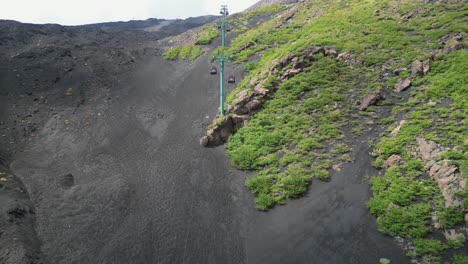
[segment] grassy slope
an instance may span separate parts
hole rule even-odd
[[[432,231],[429,220],[432,214],[439,214],[445,224],[444,228],[460,225],[463,212],[442,208],[440,191],[432,180],[422,177],[423,170],[421,162],[411,157],[410,152],[418,134],[448,147],[459,146],[459,152],[450,154],[450,158],[466,175],[467,167],[466,106],[467,53],[463,50],[436,58],[429,76],[414,78],[408,101],[406,96],[392,94],[391,98],[363,112],[356,112],[354,102],[371,91],[384,86],[391,90],[398,80],[410,75],[410,68],[397,75],[381,78],[384,73],[402,67],[408,68],[411,61],[429,59],[431,50],[444,48],[438,39],[452,32],[458,33],[467,32],[467,5],[438,3],[422,4],[418,1],[406,1],[402,4],[395,1],[312,1],[306,2],[307,8],[301,8],[291,22],[273,30],[278,18],[265,22],[253,29],[246,31],[233,41],[227,52],[234,56],[236,64],[247,62],[244,67],[250,73],[227,98],[231,103],[241,89],[249,89],[267,75],[269,67],[275,62],[290,54],[300,55],[302,50],[318,46],[334,47],[338,52],[349,51],[365,62],[365,66],[347,66],[332,58],[320,57],[308,62],[304,72],[283,83],[271,77],[264,86],[276,92],[260,111],[253,116],[251,122],[230,138],[226,148],[233,165],[241,169],[258,171],[245,185],[256,195],[256,206],[265,211],[277,203],[283,203],[289,198],[297,198],[305,192],[312,178],[328,180],[332,165],[352,160],[347,153],[353,138],[362,134],[366,126],[375,124],[390,125],[389,132],[401,115],[408,120],[397,137],[389,137],[385,132],[376,147],[380,154],[374,165],[378,166],[391,154],[400,153],[405,161],[404,165],[387,170],[384,176],[371,179],[374,196],[367,205],[376,217],[381,232],[411,240],[414,248],[408,253],[414,257],[425,257],[437,262],[446,249],[459,247],[461,242],[428,239]],[[416,9],[416,14],[406,21],[401,16]],[[259,62],[248,62],[255,53],[261,55]],[[383,108],[392,113],[388,118],[381,118]],[[240,50],[249,43],[253,43],[249,48]]]
[[[219,21],[204,26],[198,33],[193,46],[178,46],[171,48],[164,53],[164,58],[168,60],[188,60],[193,61],[203,54],[202,46],[212,44],[210,43],[221,34],[217,28]],[[273,5],[267,6],[249,12],[236,14],[228,18],[229,30],[231,27],[234,29],[232,33],[238,34],[249,29],[249,20],[257,16],[264,16],[273,14],[284,9],[285,7],[281,5]]]

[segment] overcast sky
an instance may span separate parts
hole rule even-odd
[[[30,23],[56,23],[64,25],[79,25],[99,22],[136,20],[151,18],[184,18],[212,14],[218,14],[219,10],[221,4],[227,4],[231,13],[239,12],[259,1],[257,0],[0,0],[0,19],[10,19]]]

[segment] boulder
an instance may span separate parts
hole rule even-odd
[[[349,52],[346,52],[338,54],[337,59],[348,65],[362,65],[363,63],[362,61],[357,58],[352,54]]]
[[[450,33],[440,39],[439,41],[444,45],[443,52],[444,54],[452,51],[459,50],[463,48],[463,36],[460,34],[454,33]]]
[[[440,229],[441,227],[438,215],[436,214],[438,213],[433,212],[431,218],[433,227],[436,229]]]
[[[257,86],[254,88],[254,92],[259,96],[264,96],[268,95],[269,92],[270,91],[262,86]]]
[[[421,137],[417,137],[416,140],[418,147],[419,152],[423,160],[428,162],[434,160],[439,156],[446,151],[439,147],[435,142],[427,140]]]
[[[422,74],[425,75],[430,71],[431,67],[431,65],[432,59],[428,59],[424,61],[423,60],[422,67],[423,67],[422,70]]]
[[[310,60],[313,60],[315,55],[320,54],[320,53],[325,54],[325,48],[323,47],[315,47],[311,49],[304,52],[305,57]]]
[[[298,5],[297,5],[292,8],[284,15],[280,17],[277,23],[273,26],[274,28],[278,28],[285,24],[286,23],[294,17],[294,16],[298,11],[300,6]]]
[[[415,60],[412,64],[411,66],[412,72],[413,75],[420,74],[422,75],[423,69],[423,63],[421,61],[417,60]]]
[[[437,182],[445,201],[445,207],[463,207],[463,201],[456,193],[466,188],[466,179],[458,172],[458,168],[454,165],[450,165],[447,160],[437,161],[441,154],[449,150],[438,145],[434,142],[423,139],[425,138],[418,137],[416,139],[420,156],[425,163],[424,167],[432,179]]]
[[[253,90],[254,91],[248,90],[244,90],[239,93],[236,100],[235,99],[234,104],[231,108],[231,106],[227,109],[227,113],[233,113],[237,115],[244,115],[252,112],[258,110],[262,106],[266,99],[266,97],[269,93],[269,89],[263,88],[262,84],[258,84]]]
[[[252,100],[245,105],[245,108],[249,111],[247,112],[252,112],[257,110],[262,106],[262,102],[256,99],[254,99]]]
[[[430,71],[432,59],[426,59],[428,60],[421,61],[417,60],[412,63],[412,74],[415,75],[419,74],[420,75],[425,75]]]
[[[293,77],[299,73],[302,72],[302,68],[293,68],[288,70],[282,75],[281,80],[283,81],[287,80]]]
[[[402,162],[403,161],[401,156],[397,155],[393,154],[395,155],[391,155],[384,163],[384,167],[387,168],[394,166],[397,166],[401,164]]]
[[[398,75],[402,72],[407,70],[407,68],[398,68],[394,70],[393,73],[393,74]]]
[[[303,59],[296,57],[295,57],[291,60],[292,64],[292,68],[295,69],[299,69],[304,67],[304,63]]]
[[[371,93],[358,102],[357,103],[359,106],[359,110],[361,110],[361,111],[366,109],[370,106],[376,104],[377,102],[386,98],[386,90],[383,88],[379,88],[379,89]]]
[[[390,135],[392,136],[396,136],[400,130],[402,125],[404,125],[406,122],[406,120],[401,120],[399,124],[396,128],[391,131]]]
[[[335,49],[331,48],[324,48],[324,55],[327,56],[333,57],[337,57],[337,53]]]
[[[447,241],[448,240],[457,240],[458,238],[461,234],[457,233],[455,229],[448,229],[443,232],[443,233]]]
[[[399,81],[395,86],[395,92],[399,93],[408,89],[411,85],[411,79],[407,78],[404,79]]]
[[[214,122],[215,126],[207,132],[205,136],[200,139],[200,145],[207,147],[212,147],[221,145],[225,143],[230,135],[234,133],[248,122],[250,116],[242,115],[237,115],[232,115],[224,116],[215,118]]]

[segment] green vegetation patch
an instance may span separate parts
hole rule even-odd
[[[305,2],[289,22],[278,26],[278,17],[261,23],[249,30],[242,31],[224,52],[234,58],[234,63],[244,63],[244,69],[248,74],[227,97],[229,103],[234,103],[240,91],[251,89],[260,83],[274,93],[261,110],[253,115],[250,122],[230,138],[226,147],[233,165],[240,169],[255,171],[255,175],[246,182],[246,186],[255,194],[257,209],[267,210],[276,204],[282,204],[289,198],[301,197],[313,178],[328,181],[333,164],[352,160],[348,153],[346,129],[353,138],[365,133],[367,125],[388,125],[389,129],[375,145],[377,158],[373,164],[379,168],[393,153],[402,156],[404,163],[386,170],[383,176],[371,178],[373,196],[366,205],[377,218],[379,230],[390,235],[402,237],[414,244],[415,249],[410,255],[415,258],[429,257],[436,263],[449,249],[459,247],[464,241],[461,237],[455,241],[432,240],[432,215],[439,217],[441,228],[458,228],[462,222],[461,217],[466,210],[444,207],[443,197],[437,184],[425,175],[424,164],[413,155],[417,137],[421,136],[447,147],[459,146],[458,150],[446,153],[442,158],[457,166],[462,174],[468,177],[466,112],[467,108],[467,52],[463,50],[436,57],[428,76],[412,77],[412,87],[402,95],[391,95],[390,99],[357,113],[354,104],[357,99],[381,87],[392,89],[399,79],[410,77],[412,61],[431,58],[430,51],[457,43],[441,43],[440,38],[449,34],[464,34],[468,20],[468,5],[462,2],[434,2],[423,4],[419,1],[336,1],[313,0]],[[311,60],[304,60],[305,70],[285,82],[277,78],[291,65],[287,65],[275,76],[269,74],[271,67],[292,53],[303,59],[304,52],[318,46],[333,48],[339,53],[348,51],[364,64],[350,67],[329,57],[317,56]],[[395,136],[389,135],[402,116],[407,121]],[[468,208],[468,192],[464,190],[457,194],[464,199],[465,208]],[[380,119],[382,108],[388,109],[392,116]],[[453,256],[454,263],[466,260],[464,256]],[[395,70],[403,68],[400,74],[392,75]],[[412,16],[408,20],[403,16],[411,12]],[[384,73],[393,73],[382,79]]]
[[[468,138],[466,124],[468,106],[467,102],[468,86],[465,81],[468,77],[468,53],[461,50],[440,57],[433,63],[431,72],[427,76],[416,79],[414,89],[408,101],[396,106],[395,109],[402,109],[398,106],[404,106],[403,111],[407,112],[403,118],[407,121],[401,128],[397,135],[385,134],[376,146],[379,156],[374,164],[380,166],[390,155],[395,154],[401,155],[404,159],[404,165],[391,167],[386,170],[384,176],[371,178],[373,197],[368,201],[367,205],[372,214],[376,215],[379,230],[390,235],[412,239],[416,250],[408,253],[412,257],[417,258],[425,256],[437,264],[448,248],[462,248],[465,242],[465,236],[461,233],[456,239],[446,241],[428,238],[433,231],[430,220],[432,216],[436,214],[440,228],[447,229],[456,228],[464,224],[464,215],[468,213],[466,189],[457,194],[464,199],[464,206],[446,208],[442,194],[435,181],[422,177],[425,170],[421,161],[415,159],[413,154],[416,146],[416,137],[423,137],[448,147],[458,147],[459,151],[450,150],[441,155],[438,160],[449,160],[449,163],[459,167],[462,174],[467,177],[463,172],[467,162],[466,148]],[[394,112],[395,116],[399,114],[398,110]]]
[[[220,35],[220,33],[218,29],[214,26],[210,25],[210,26],[205,27],[200,33],[198,38],[195,43],[195,45],[207,45],[211,44],[212,40]]]
[[[174,47],[165,52],[163,56],[166,60],[186,60],[193,61],[203,54],[203,49],[199,46],[177,46],[179,47]]]
[[[267,15],[271,15],[285,9],[287,7],[284,5],[267,5],[248,12],[246,14],[241,17],[241,20],[247,21],[257,16]]]
[[[349,157],[343,156],[351,150],[343,141],[344,137],[342,127],[345,125],[349,110],[339,109],[338,105],[345,105],[349,104],[340,93],[356,82],[357,70],[349,68],[335,59],[323,57],[312,64],[301,73],[279,85],[275,94],[265,105],[263,109],[252,117],[251,121],[234,135],[230,137],[227,146],[227,152],[232,161],[233,165],[240,169],[249,170],[260,170],[257,174],[247,181],[246,185],[257,197],[256,204],[259,209],[264,210],[270,208],[276,203],[284,203],[286,198],[298,198],[305,192],[312,178],[329,181],[329,169],[341,159],[345,162],[349,161]],[[326,145],[332,149],[327,151]]]

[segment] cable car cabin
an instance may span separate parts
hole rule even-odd
[[[217,68],[214,66],[213,66],[210,71],[211,76],[212,75],[216,75],[217,73]]]
[[[228,78],[228,83],[236,83],[235,76],[234,75],[230,75]]]

